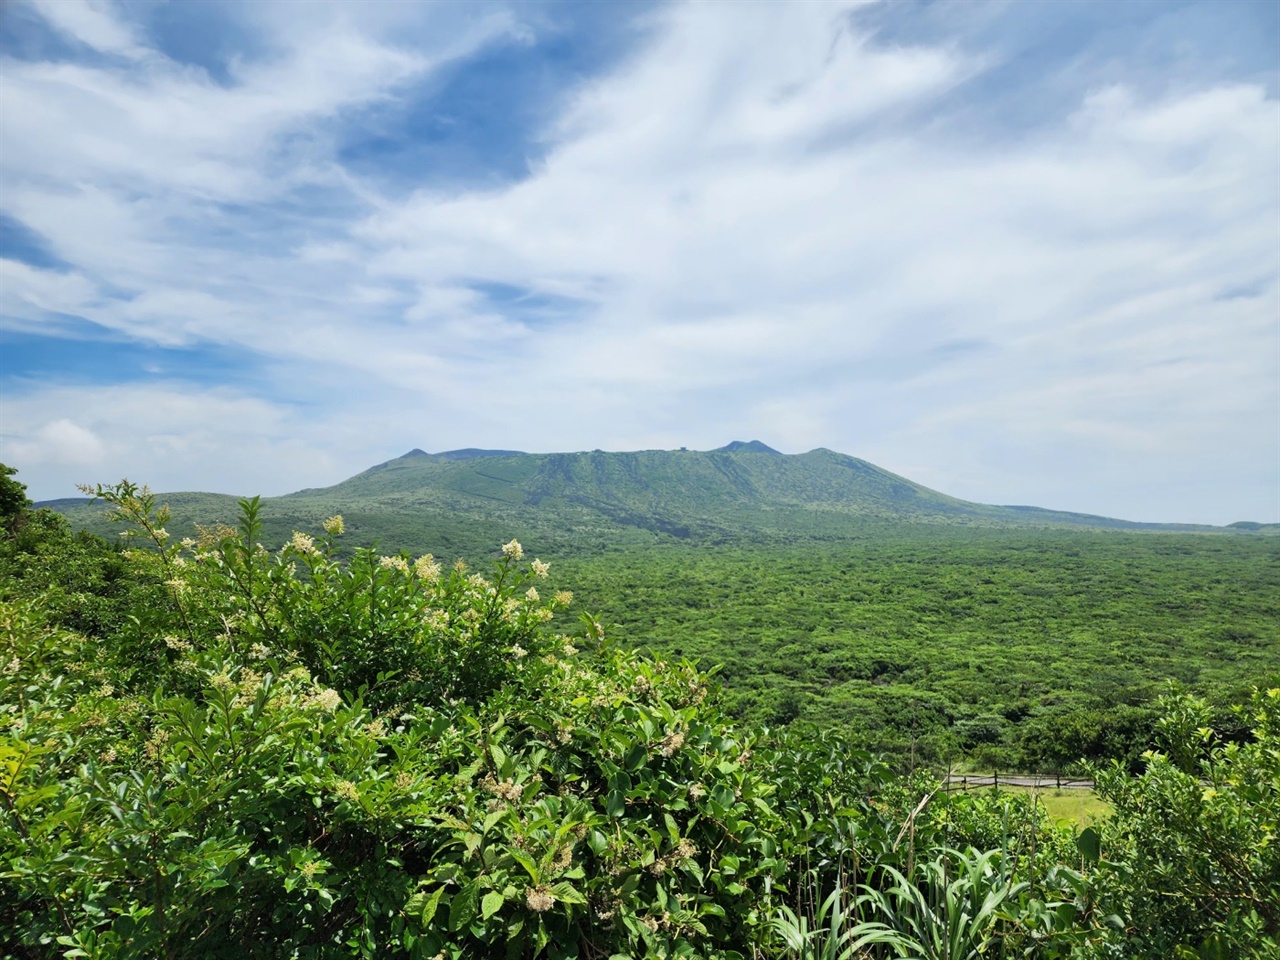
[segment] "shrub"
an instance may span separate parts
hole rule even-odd
[[[1280,687],[1256,691],[1245,714],[1253,736],[1245,743],[1219,742],[1210,723],[1210,707],[1201,699],[1177,693],[1162,698],[1158,726],[1165,749],[1146,753],[1146,770],[1132,778],[1118,764],[1097,773],[1097,792],[1115,808],[1098,872],[1099,893],[1126,922],[1126,956],[1211,957],[1280,956]]]
[[[616,952],[639,956],[741,956],[768,939],[775,895],[836,823],[844,835],[885,776],[881,767],[829,740],[798,749],[759,730],[732,726],[692,664],[656,662],[610,646],[590,616],[575,636],[552,632],[551,621],[571,597],[539,589],[549,570],[513,541],[503,547],[487,576],[459,565],[446,572],[432,559],[358,552],[345,564],[334,557],[341,518],[331,518],[318,539],[298,533],[276,553],[258,545],[258,502],[244,500],[238,529],[203,530],[199,539],[173,544],[164,529],[166,513],[147,489],[124,483],[94,490],[129,523],[127,560],[163,588],[135,628],[93,641],[64,629],[34,600],[6,605],[0,795],[9,813],[0,827],[5,885],[0,895],[0,936],[29,952],[94,957],[566,956]]]

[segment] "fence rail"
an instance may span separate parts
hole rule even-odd
[[[1010,774],[1004,775],[997,772],[987,775],[970,774],[964,775],[951,775],[946,782],[947,791],[974,789],[1005,786],[1040,789],[1089,790],[1095,789],[1093,779],[1064,777],[1060,775],[1042,775],[1034,776]]]

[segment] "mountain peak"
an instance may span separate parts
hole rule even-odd
[[[754,440],[747,442],[736,440],[710,452],[735,453],[739,452],[756,453],[764,453],[776,455],[782,455],[781,453],[758,440]]]

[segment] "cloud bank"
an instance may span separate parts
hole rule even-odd
[[[955,496],[1166,521],[1280,520],[1280,104],[1273,47],[1280,23],[1259,5],[1225,6],[1209,27],[1180,7],[1152,5],[1115,23],[1093,6],[1054,33],[1005,5],[677,4],[640,7],[613,24],[563,5],[369,5],[227,5],[203,25],[118,4],[58,2],[20,6],[5,25],[0,93],[0,311],[14,360],[1,367],[0,452],[39,497],[71,495],[73,482],[129,476],[158,488],[275,493],[332,482],[412,447],[488,446],[534,450],[707,446],[756,437],[791,453],[821,445],[858,455]]]

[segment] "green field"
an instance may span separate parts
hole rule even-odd
[[[1049,814],[1056,822],[1073,824],[1083,827],[1092,825],[1108,815],[1112,808],[1091,791],[1051,790],[1034,791],[1039,800]]]
[[[1001,784],[999,788],[987,787],[963,789],[953,787],[952,792],[962,792],[995,798],[1003,794],[1014,794],[1034,797],[1055,824],[1069,827],[1082,828],[1096,824],[1112,812],[1112,807],[1091,789],[1058,788],[1053,785],[1034,787]]]

